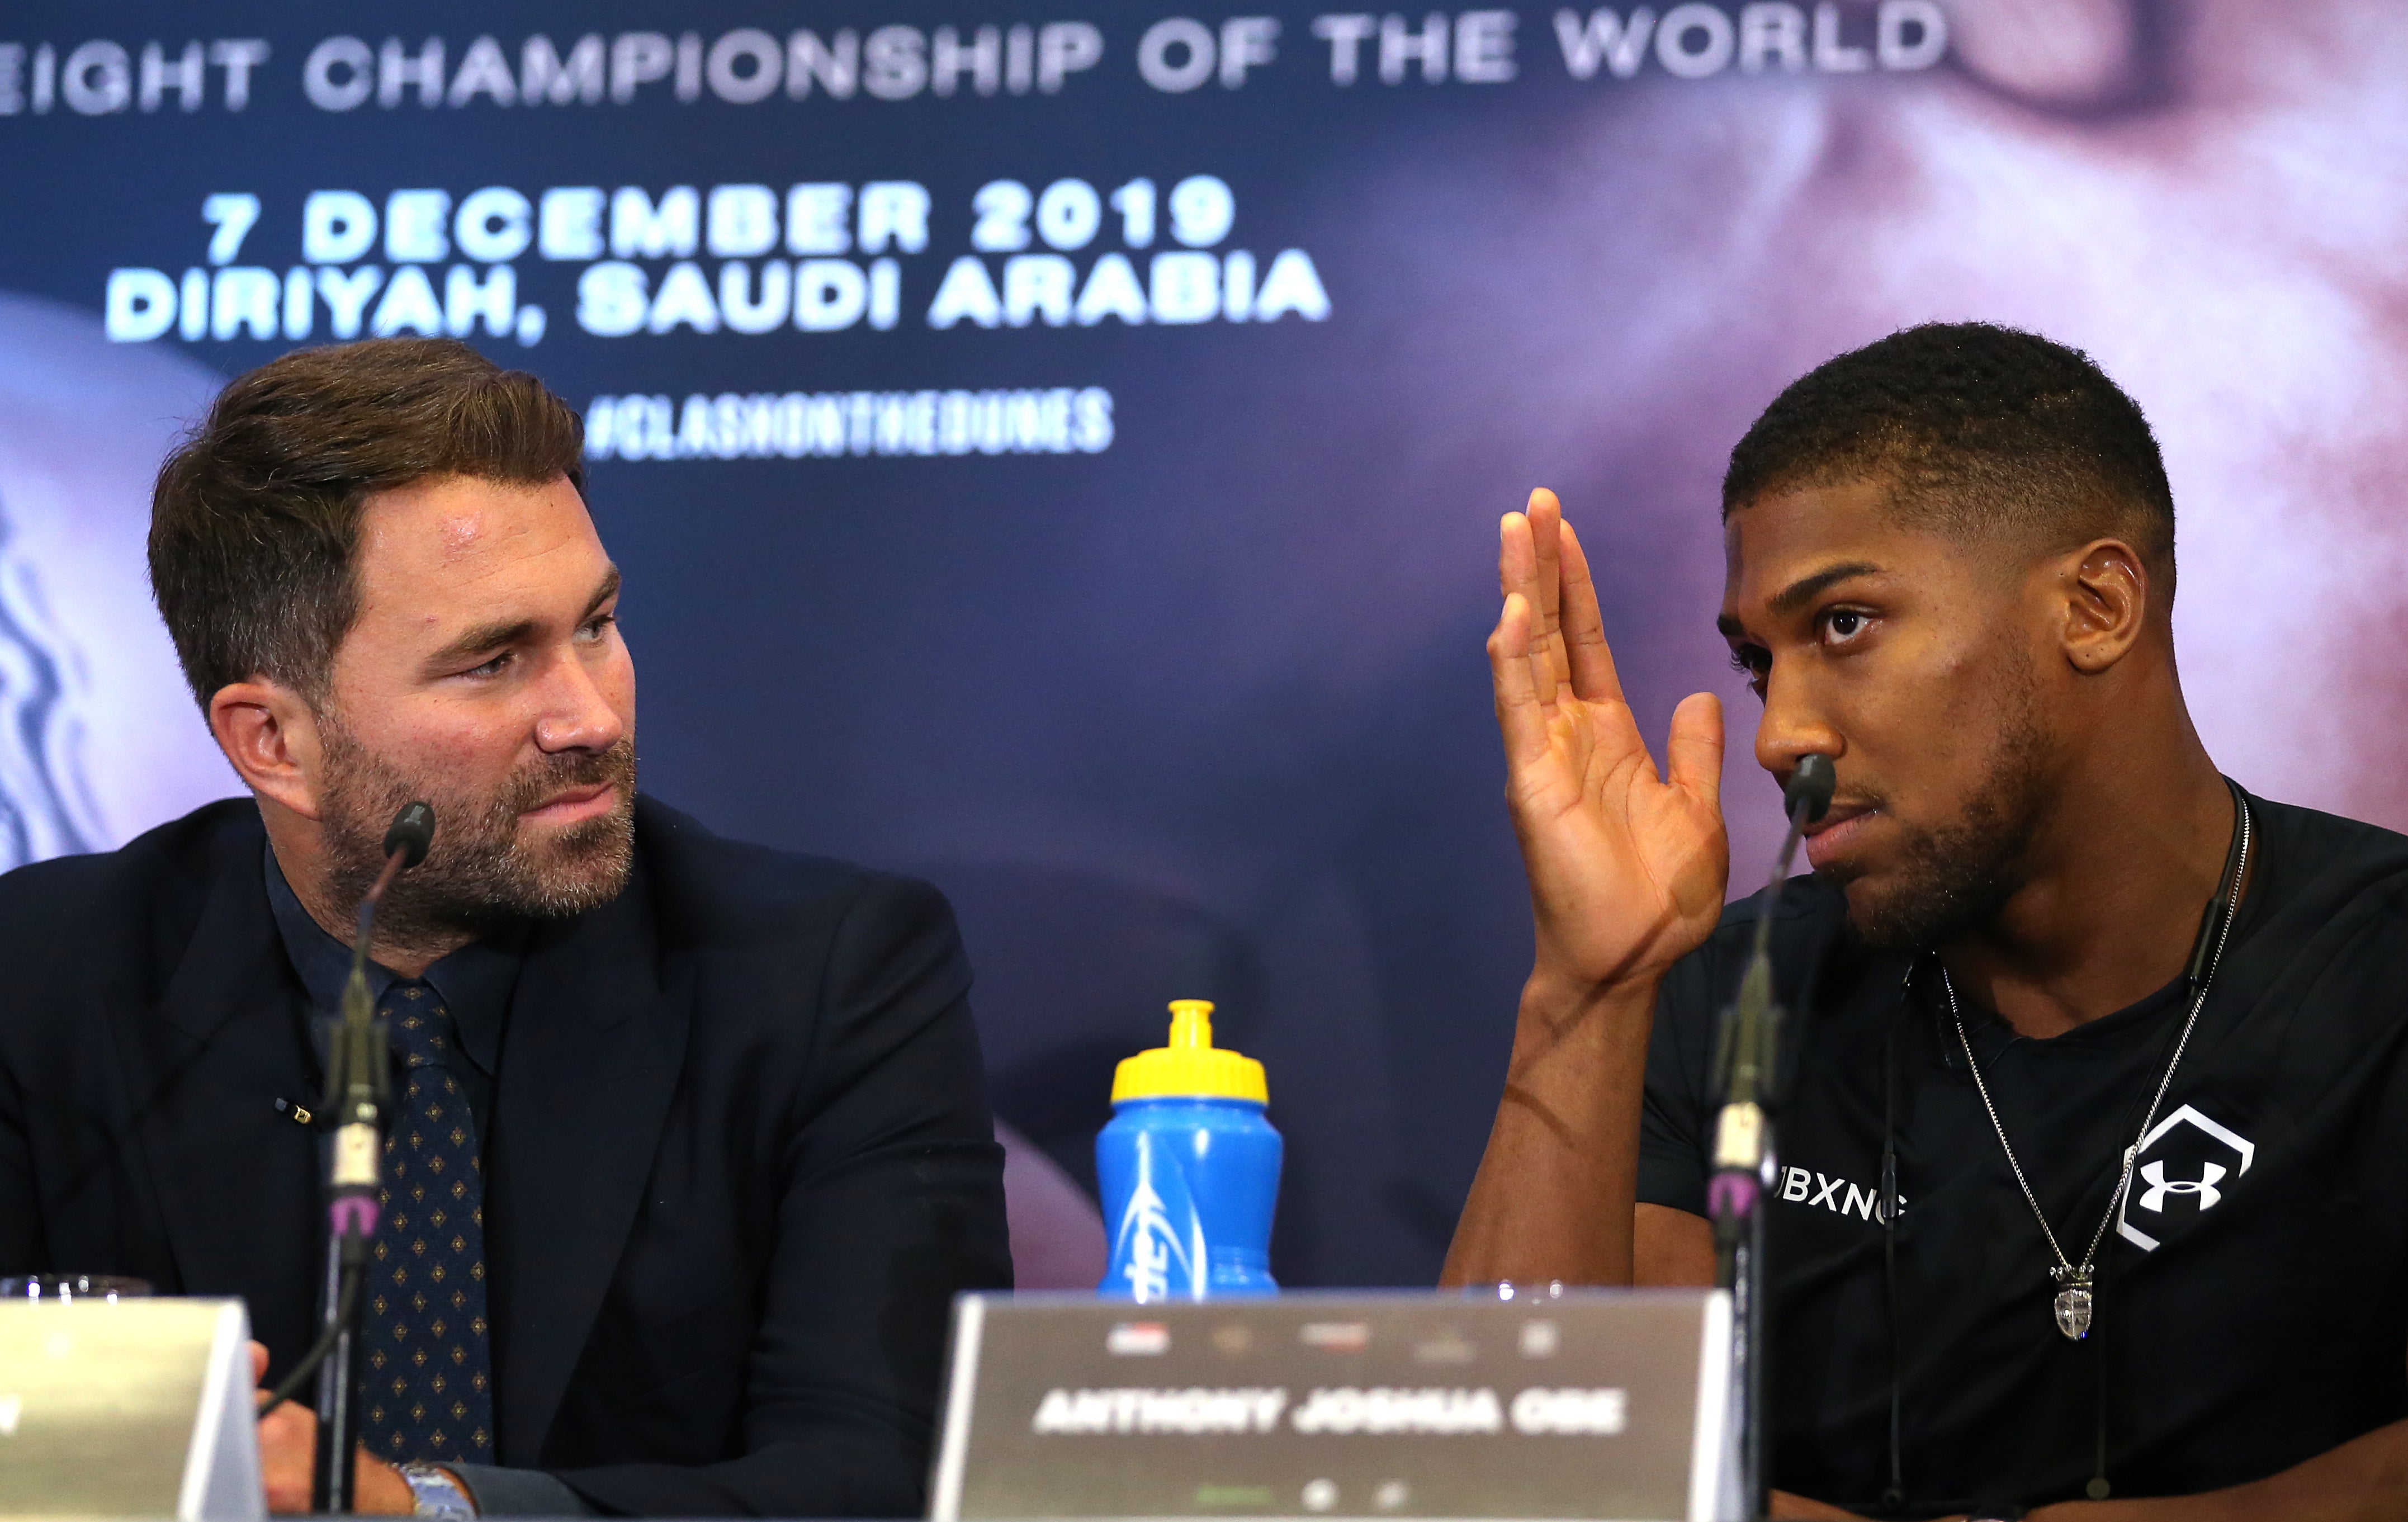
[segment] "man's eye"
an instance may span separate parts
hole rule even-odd
[[[481,678],[498,676],[507,667],[512,658],[513,652],[503,652],[486,662],[461,674],[472,678]]]
[[[590,642],[600,639],[605,631],[616,622],[615,614],[601,614],[591,620],[579,630],[580,638]]]
[[[1760,685],[1768,674],[1770,664],[1770,653],[1760,647],[1745,646],[1733,649],[1730,658],[1732,668],[1750,680],[1751,683]]]
[[[1824,642],[1828,644],[1845,644],[1856,639],[1870,623],[1870,616],[1858,610],[1836,610],[1825,614],[1823,618]]]

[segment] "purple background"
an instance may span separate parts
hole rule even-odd
[[[1733,725],[1727,797],[1743,884],[1771,845],[1772,795],[1747,752],[1754,711],[1711,628],[1720,579],[1715,486],[1728,445],[1783,382],[1828,354],[1927,317],[2016,322],[2089,349],[2156,420],[2182,509],[2179,628],[2200,725],[2226,769],[2270,795],[2408,826],[2399,680],[2378,655],[2400,628],[2402,283],[2408,14],[2383,4],[2000,0],[1951,7],[1951,54],[1926,72],[1569,79],[1546,8],[1522,8],[1512,84],[1332,83],[1311,8],[1278,6],[1280,59],[1236,90],[1153,91],[1130,62],[1144,27],[1176,8],[1073,7],[1024,16],[905,7],[413,7],[410,38],[580,33],[1095,20],[1107,55],[1059,95],[522,108],[314,110],[300,95],[300,61],[321,36],[392,29],[364,7],[292,21],[269,7],[16,7],[0,43],[264,36],[274,47],[247,109],[1,116],[0,362],[0,596],[33,609],[32,662],[0,662],[0,695],[22,705],[45,660],[54,687],[39,745],[82,833],[27,838],[18,855],[110,843],[228,787],[138,600],[146,476],[212,382],[279,352],[280,341],[107,343],[96,319],[108,269],[199,265],[206,194],[261,194],[260,262],[292,261],[306,192],[402,188],[916,179],[936,197],[931,250],[906,262],[903,323],[893,332],[590,337],[573,325],[568,276],[525,261],[523,293],[552,312],[541,344],[484,343],[567,395],[1055,385],[1110,387],[1118,437],[1099,456],[597,463],[590,495],[628,584],[647,787],[729,833],[928,874],[954,898],[971,946],[999,1112],[1082,1175],[1114,1059],[1160,1039],[1169,997],[1215,998],[1225,1040],[1265,1060],[1291,1161],[1274,1258],[1291,1284],[1424,1283],[1434,1275],[1493,1108],[1529,933],[1489,719],[1482,640],[1494,613],[1494,521],[1538,483],[1556,488],[1592,547],[1626,682],[1652,737],[1685,691],[1721,691]],[[1238,247],[1310,250],[1334,307],[1324,323],[931,332],[920,317],[984,181],[1205,173],[1236,189]],[[0,756],[0,792],[24,811],[42,771]]]

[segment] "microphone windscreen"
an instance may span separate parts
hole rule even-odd
[[[1805,824],[1819,821],[1827,811],[1834,795],[1836,784],[1836,770],[1829,756],[1820,754],[1809,754],[1799,759],[1784,790],[1785,811],[1794,819],[1802,815]]]
[[[404,855],[402,866],[405,869],[416,867],[424,859],[430,848],[435,829],[435,818],[430,805],[423,801],[414,801],[404,806],[395,816],[383,841],[383,853],[389,857],[398,853]]]

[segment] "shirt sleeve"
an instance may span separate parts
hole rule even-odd
[[[1710,955],[1713,940],[1675,964],[1659,991],[1647,1061],[1636,1197],[1639,1203],[1666,1206],[1704,1216],[1711,1114],[1706,1094],[1713,1024]]]

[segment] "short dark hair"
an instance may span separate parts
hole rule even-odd
[[[2070,544],[2104,534],[2126,538],[2164,581],[2170,601],[2173,583],[2174,509],[2158,446],[2140,408],[2086,353],[2028,332],[1981,323],[1919,324],[1826,362],[1782,391],[1733,450],[1723,487],[1724,518],[1770,493],[1867,478],[1889,478],[1893,506],[1903,519],[1971,538]]]
[[[354,563],[362,507],[372,495],[450,474],[531,486],[566,477],[582,492],[582,429],[577,413],[529,373],[504,370],[464,343],[449,339],[391,338],[295,351],[233,380],[164,463],[156,481],[148,554],[152,591],[190,684],[205,711],[215,691],[260,676],[293,687],[314,703],[322,699],[336,653],[358,614],[360,590]]]

